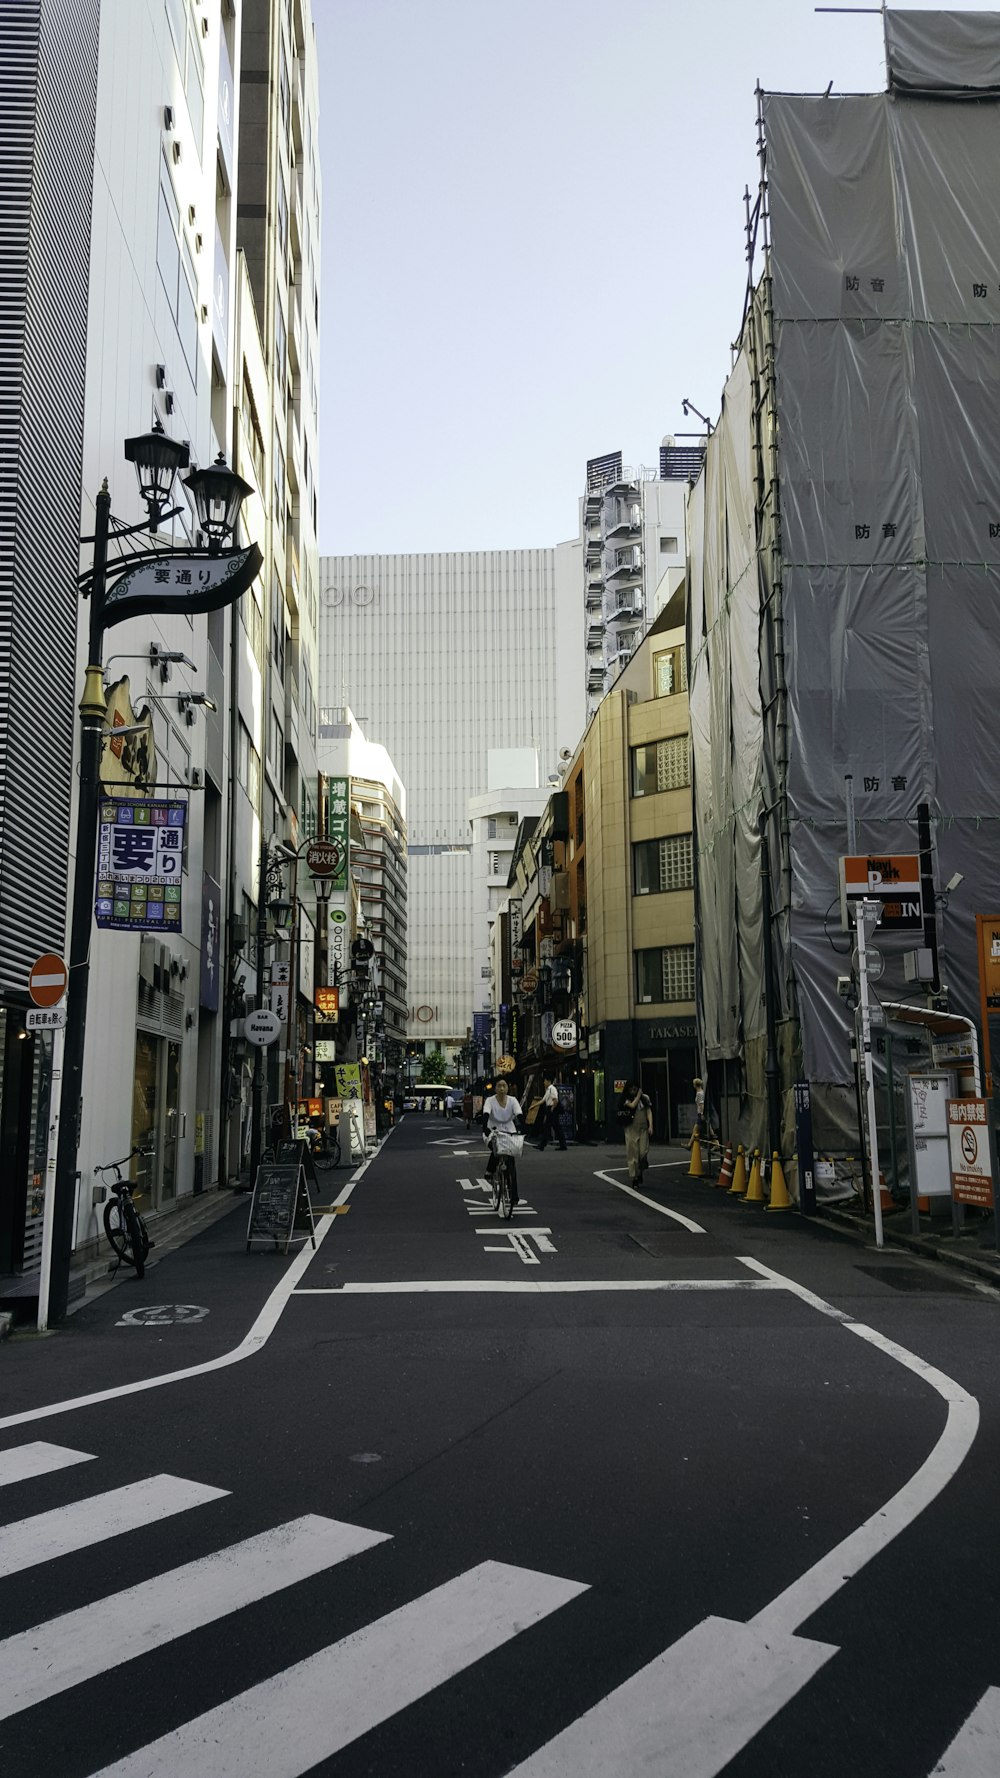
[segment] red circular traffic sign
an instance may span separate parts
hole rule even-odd
[[[63,958],[52,952],[38,958],[31,968],[28,980],[28,992],[35,1006],[46,1008],[57,1005],[64,997],[68,982],[68,969]]]

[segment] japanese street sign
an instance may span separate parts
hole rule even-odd
[[[26,1031],[65,1028],[67,1020],[67,1010],[64,1005],[28,1009],[25,1018],[25,1027]]]
[[[324,878],[336,876],[341,869],[344,861],[341,845],[333,840],[319,839],[311,841],[305,853],[306,866],[313,876]]]
[[[181,902],[187,801],[121,801],[101,804],[98,843],[96,918],[99,927],[128,931],[166,930],[179,935],[181,928]]]
[[[248,1015],[244,1022],[244,1034],[247,1040],[256,1047],[267,1047],[278,1039],[282,1026],[281,1021],[274,1012],[266,1009],[260,1009]]]
[[[47,953],[38,958],[31,968],[28,980],[28,993],[37,1007],[51,1007],[57,1005],[65,995],[68,979],[67,966],[63,958],[53,953]]]
[[[124,572],[107,587],[103,603],[103,623],[107,627],[134,616],[176,612],[188,615],[215,610],[232,603],[250,586],[260,570],[263,560],[259,547],[255,543],[244,549],[224,551],[216,555],[183,555],[172,552],[161,559],[140,564]]]
[[[315,1004],[317,1013],[321,1015],[323,1020],[336,1021],[339,1015],[339,991],[338,987],[320,986],[315,989]]]
[[[839,863],[842,927],[847,931],[850,927],[849,905],[858,898],[879,900],[882,905],[881,930],[890,932],[922,930],[924,922],[921,889],[920,861],[918,855],[877,855],[841,856]]]
[[[336,867],[324,873],[334,889],[346,889],[348,878],[350,800],[350,779],[346,777],[333,777],[328,780],[327,797],[327,832],[328,844],[339,852],[339,857]]]
[[[993,1176],[987,1100],[966,1098],[947,1100],[948,1133],[952,1194],[955,1201],[990,1210],[993,1205]]]

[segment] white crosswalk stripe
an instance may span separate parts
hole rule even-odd
[[[996,1778],[1000,1770],[1000,1687],[989,1687],[933,1771],[932,1778]]]
[[[236,1697],[96,1774],[93,1778],[178,1778],[179,1774],[197,1774],[197,1778],[297,1778],[588,1589],[582,1584],[500,1563],[486,1562]]]
[[[225,1496],[229,1491],[161,1474],[0,1527],[0,1576],[8,1576],[71,1552],[85,1548]]]
[[[0,1643],[0,1721],[54,1695],[321,1572],[388,1539],[388,1535],[313,1515],[307,1515],[37,1626]]]
[[[36,1441],[7,1451],[0,1452],[0,1487],[29,1479],[33,1479],[84,1462],[94,1461],[92,1455],[43,1441]]]

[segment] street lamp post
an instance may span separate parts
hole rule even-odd
[[[103,642],[106,629],[131,617],[172,612],[194,613],[217,609],[239,597],[258,574],[262,559],[256,545],[222,554],[222,544],[235,528],[249,485],[227,467],[221,455],[211,470],[193,471],[185,478],[195,505],[199,527],[208,540],[207,549],[177,551],[161,544],[109,561],[110,544],[148,532],[152,543],[160,523],[183,509],[168,508],[177,472],[189,465],[189,447],[167,436],[157,421],[150,432],[124,441],[124,456],[134,464],[148,521],[128,528],[113,520],[107,479],[96,497],[95,534],[80,541],[93,543],[92,567],[80,577],[81,594],[90,597],[88,661],[80,706],[80,760],[64,1050],[52,1215],[51,1270],[39,1287],[47,1302],[47,1320],[58,1321],[66,1314],[74,1231],[76,1160],[79,1145],[100,789],[101,752],[107,716],[103,677]],[[185,581],[163,564],[179,569],[190,562]]]

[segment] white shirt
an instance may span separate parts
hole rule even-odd
[[[550,1083],[545,1089],[544,1098],[544,1104],[548,1107],[553,1107],[557,1105],[559,1101],[558,1092],[554,1084]]]
[[[513,1095],[509,1095],[502,1109],[494,1095],[490,1096],[485,1102],[483,1109],[488,1119],[489,1128],[507,1127],[517,1118],[523,1115],[520,1103]]]

